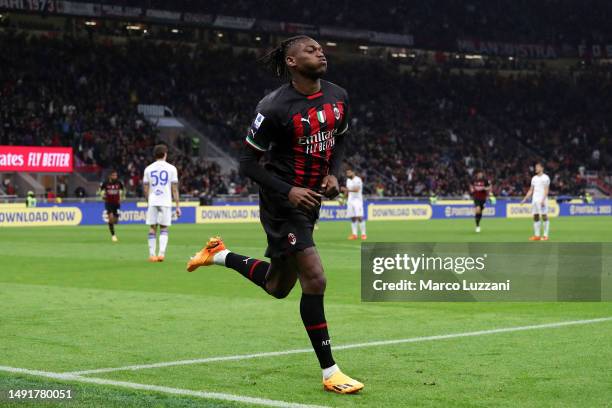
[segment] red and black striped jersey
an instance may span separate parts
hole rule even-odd
[[[348,129],[349,105],[347,92],[342,88],[330,82],[321,80],[321,88],[319,92],[308,96],[300,93],[289,83],[280,87],[263,98],[256,108],[255,118],[248,132],[246,142],[252,147],[261,152],[270,152],[266,169],[293,186],[312,188],[317,188],[330,170],[330,165],[335,146],[339,137],[344,137]]]
[[[489,181],[485,179],[474,179],[472,186],[472,195],[475,200],[486,200],[488,195],[487,189],[490,185]]]
[[[118,180],[112,181],[108,179],[100,184],[100,188],[104,193],[104,197],[103,195],[104,201],[108,204],[119,204],[121,200],[121,191],[125,189],[122,182]]]

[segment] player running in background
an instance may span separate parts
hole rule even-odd
[[[306,36],[297,36],[284,41],[266,57],[266,62],[280,78],[291,78],[288,82],[263,98],[258,104],[254,121],[249,130],[240,160],[241,173],[256,181],[260,187],[260,218],[267,237],[268,245],[265,256],[271,258],[269,262],[230,252],[219,237],[211,238],[205,247],[188,262],[188,272],[201,266],[214,264],[232,268],[276,298],[286,298],[298,279],[302,289],[300,312],[303,323],[322,370],[323,385],[326,390],[344,394],[356,392],[363,388],[363,384],[343,374],[332,357],[331,343],[324,311],[324,296],[326,280],[321,260],[313,242],[313,228],[319,214],[322,197],[334,198],[338,193],[339,186],[336,176],[340,170],[348,123],[348,98],[345,90],[334,84],[320,79],[327,69],[326,58],[319,43]],[[265,168],[259,162],[266,151],[269,156]]]
[[[549,239],[548,199],[550,180],[549,176],[544,173],[544,166],[539,162],[535,164],[535,174],[532,178],[530,188],[521,203],[525,203],[529,197],[532,197],[532,211],[534,222],[534,235],[529,239],[532,241],[544,240],[545,241]],[[543,235],[541,235],[541,225],[540,216],[543,221],[544,227]]]
[[[475,230],[478,234],[480,231],[480,222],[482,218],[484,209],[487,199],[488,195],[491,191],[492,187],[489,181],[484,177],[484,173],[480,170],[475,173],[475,178],[470,186],[470,192],[473,198],[475,207],[475,218],[476,228]]]
[[[347,239],[352,240],[356,240],[358,237],[358,225],[361,232],[361,240],[367,240],[365,221],[363,219],[363,199],[362,192],[363,186],[362,179],[356,175],[353,169],[349,167],[346,171],[347,180],[346,183],[346,187],[342,187],[342,191],[348,195],[347,202],[347,214],[350,219],[351,217],[351,228],[352,232]]]
[[[118,239],[115,233],[115,224],[117,224],[119,219],[119,212],[121,199],[124,198],[125,190],[122,182],[118,178],[118,171],[112,170],[109,174],[108,178],[100,184],[99,193],[102,197],[105,203],[105,208],[107,216],[109,230],[111,234],[111,238],[113,242],[117,242]]]
[[[178,178],[176,167],[167,162],[167,147],[164,145],[156,145],[154,148],[154,157],[156,161],[145,168],[143,180],[144,194],[148,201],[148,206],[146,218],[147,225],[149,225],[148,243],[149,249],[149,262],[162,262],[164,259],[168,241],[168,228],[171,224],[172,220],[172,198],[175,202],[175,209],[177,218],[182,214],[179,205]],[[160,230],[159,237],[159,251],[156,255],[156,238],[158,225]]]

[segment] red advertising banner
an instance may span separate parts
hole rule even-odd
[[[73,149],[70,147],[44,147],[22,146],[0,146],[0,172],[60,172],[65,173],[73,171]]]

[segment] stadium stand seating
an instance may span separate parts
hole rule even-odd
[[[305,2],[297,0],[264,0],[254,3],[242,0],[234,1],[213,1],[179,0],[171,2],[160,0],[106,0],[102,3],[212,14],[218,14],[278,21],[282,21],[350,28],[377,30],[387,32],[415,34],[427,45],[446,47],[460,37],[482,38],[488,40],[521,43],[549,43],[554,44],[599,41],[612,38],[612,28],[609,23],[612,13],[612,4],[605,0],[589,0],[583,8],[577,8],[575,0],[542,0],[535,2],[528,0],[437,0],[425,2],[411,1],[379,0],[373,8],[371,2],[363,0],[346,0],[342,1],[312,0]],[[76,0],[89,3],[93,0]]]
[[[530,71],[501,74],[494,70],[467,72],[446,66],[414,66],[412,70],[401,71],[397,65],[374,59],[344,61],[331,57],[329,79],[350,90],[352,105],[352,128],[347,159],[366,177],[366,192],[374,193],[377,186],[390,196],[465,195],[472,171],[482,167],[493,181],[498,196],[523,194],[533,160],[544,160],[553,177],[553,193],[578,195],[583,191],[585,170],[604,170],[612,164],[610,77],[609,70],[579,69],[566,72]],[[4,144],[73,145],[81,170],[119,169],[132,195],[141,195],[141,174],[149,159],[147,153],[157,140],[156,130],[135,111],[138,103],[163,104],[187,118],[193,117],[220,129],[209,136],[237,157],[258,99],[281,83],[259,67],[256,54],[230,48],[216,49],[203,44],[195,45],[129,41],[122,45],[83,39],[31,37],[7,32],[0,34],[0,62],[4,68],[0,73],[0,142]],[[255,192],[256,188],[236,174],[221,175],[218,166],[193,160],[187,143],[178,146],[181,153],[172,158],[182,175],[182,193],[209,196]]]

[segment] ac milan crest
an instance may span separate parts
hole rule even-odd
[[[340,119],[340,111],[336,105],[333,106],[333,111],[335,119],[338,120]]]

